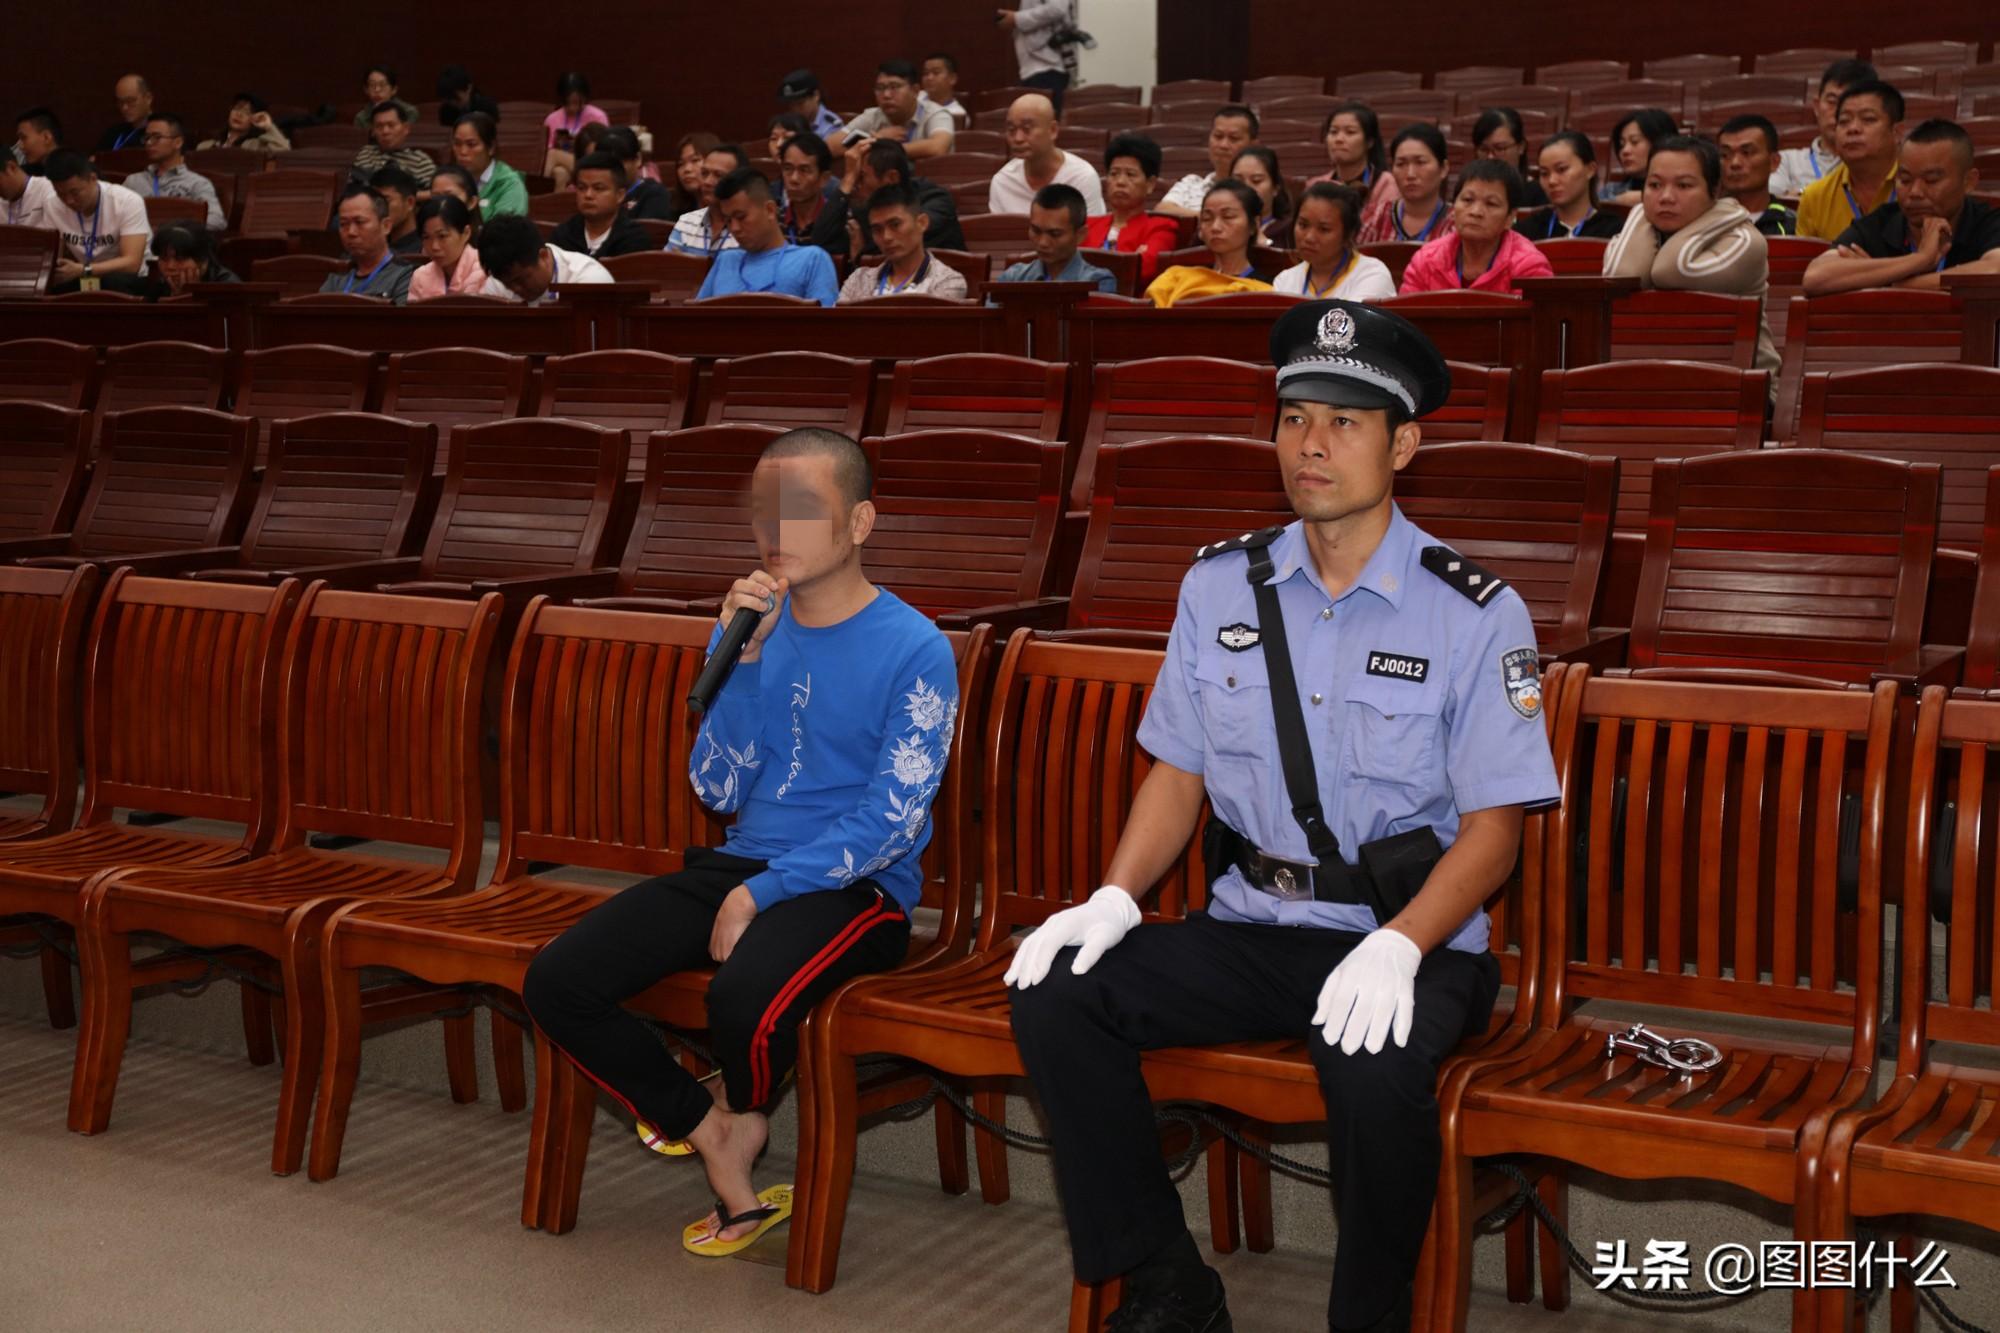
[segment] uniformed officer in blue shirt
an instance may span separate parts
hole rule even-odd
[[[1414,1276],[1432,1204],[1441,1153],[1434,1082],[1443,1057],[1486,1025],[1500,983],[1482,906],[1515,865],[1525,810],[1558,797],[1542,716],[1533,625],[1518,594],[1410,523],[1392,500],[1393,478],[1419,448],[1418,418],[1442,405],[1451,386],[1447,364],[1423,333],[1396,315],[1357,303],[1328,301],[1293,306],[1271,335],[1281,403],[1275,455],[1297,522],[1203,548],[1184,581],[1165,660],[1138,737],[1154,758],[1101,888],[1085,903],[1055,915],[1023,942],[1009,971],[1015,1035],[1048,1117],[1078,1278],[1128,1277],[1116,1328],[1223,1333],[1231,1327],[1219,1276],[1200,1259],[1161,1156],[1138,1052],[1162,1047],[1305,1037],[1323,1089],[1339,1235],[1328,1314],[1330,1329],[1408,1328]],[[1181,923],[1141,925],[1136,901],[1182,856],[1206,797],[1214,812],[1203,839],[1211,884],[1209,908]]]

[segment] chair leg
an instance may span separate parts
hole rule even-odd
[[[1007,1147],[1004,1139],[994,1132],[975,1126],[974,1141],[983,1200],[989,1204],[1001,1204],[1007,1202],[1011,1194],[1008,1174]],[[995,1123],[1005,1124],[1006,1106],[1004,1086],[997,1083],[975,1083],[972,1097],[973,1107],[978,1114]]]
[[[968,1191],[970,1182],[965,1134],[967,1125],[965,1119],[947,1099],[940,1095],[934,1103],[934,1126],[937,1145],[940,1186],[946,1195],[963,1195]]]
[[[1437,1244],[1428,1328],[1442,1333],[1464,1333],[1469,1305],[1472,1234],[1473,1163],[1457,1149],[1457,1137],[1448,1122],[1444,1138],[1437,1198],[1434,1207],[1433,1234]]]
[[[1073,1278],[1072,1295],[1068,1327],[1069,1333],[1099,1333],[1111,1313],[1115,1312],[1122,1300],[1122,1277],[1095,1284],[1087,1284]]]
[[[272,1160],[273,1174],[290,1175],[298,1171],[305,1157],[309,1120],[321,1068],[326,1036],[325,983],[320,959],[327,924],[334,911],[331,905],[313,904],[293,912],[286,921],[282,958],[282,992],[287,998],[283,1073]]]
[[[357,1081],[362,1033],[362,1002],[359,970],[338,966],[334,945],[330,942],[324,947],[322,959],[323,1016],[322,1067],[317,1090],[308,1173],[309,1179],[318,1182],[332,1179],[338,1172],[351,1105]]]
[[[88,934],[91,966],[86,973],[86,1008],[95,1010],[97,1017],[89,1047],[79,1042],[69,1113],[69,1128],[85,1134],[98,1134],[108,1127],[122,1056],[130,1031],[133,1001],[129,936],[107,930],[97,914],[87,909],[85,921],[78,931],[80,941]]]
[[[1503,1231],[1506,1296],[1509,1302],[1515,1304],[1531,1304],[1534,1294],[1535,1242],[1536,1229],[1526,1208],[1508,1221]]]
[[[1553,1233],[1540,1223],[1539,1217],[1528,1219],[1516,1218],[1536,1230],[1543,1304],[1547,1310],[1559,1312],[1567,1309],[1569,1304],[1571,1272],[1567,1257]],[[1559,1163],[1545,1163],[1544,1173],[1535,1184],[1536,1193],[1550,1214],[1563,1229],[1568,1230],[1566,1169]]]
[[[553,1121],[558,1065],[563,1059],[539,1029],[532,1029],[535,1068],[534,1095],[521,1212],[522,1225],[529,1229],[541,1229],[547,1201],[550,1129]]]
[[[39,955],[43,993],[51,1029],[64,1030],[76,1026],[77,1018],[69,959],[51,943],[44,942]],[[57,930],[67,929],[60,926],[53,926]]]
[[[815,1083],[813,1101],[814,1179],[805,1204],[806,1239],[798,1255],[788,1255],[788,1283],[815,1294],[828,1292],[836,1280],[840,1247],[854,1174],[858,1128],[856,1071],[853,1057],[837,1050],[830,1023],[817,1024],[812,1062]]]
[[[1906,1280],[1894,1284],[1890,1290],[1890,1333],[1913,1333],[1918,1324],[1918,1299],[1913,1281]],[[1907,1261],[1917,1253],[1916,1238],[1913,1231],[1906,1229],[1899,1234],[1891,1236],[1888,1242],[1900,1260]]]
[[[269,994],[246,980],[239,983],[242,1022],[248,1062],[254,1067],[267,1067],[276,1059],[273,1013]]]
[[[1253,1253],[1269,1253],[1275,1245],[1271,1183],[1271,1169],[1268,1163],[1250,1152],[1239,1152],[1239,1194],[1245,1245]],[[1254,1121],[1245,1121],[1240,1130],[1246,1140],[1262,1148],[1268,1147],[1269,1139],[1262,1125]]]
[[[1212,1247],[1217,1254],[1235,1253],[1241,1238],[1239,1174],[1239,1151],[1233,1142],[1219,1135],[1206,1147],[1206,1158]]]
[[[446,1065],[451,1097],[454,1103],[463,1105],[478,1101],[478,1082],[475,1047],[476,1032],[472,1013],[445,1018],[442,1023]]]
[[[491,1010],[490,1037],[497,1088],[503,1112],[518,1112],[527,1105],[527,1094],[523,1047],[523,1032],[519,1025],[496,1010]]]
[[[544,1200],[543,1225],[551,1234],[565,1234],[574,1228],[579,1208],[580,1194],[597,1100],[596,1088],[570,1061],[562,1058],[552,1108],[551,1141],[547,1150],[547,1186]]]

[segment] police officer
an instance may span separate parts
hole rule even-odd
[[[1160,1155],[1139,1052],[1162,1047],[1305,1037],[1323,1090],[1339,1236],[1328,1315],[1330,1329],[1404,1329],[1440,1162],[1435,1079],[1441,1060],[1488,1019],[1500,983],[1482,905],[1515,864],[1525,808],[1552,802],[1558,793],[1544,730],[1531,619],[1515,591],[1413,526],[1391,499],[1393,478],[1419,447],[1418,418],[1444,404],[1451,383],[1446,363],[1424,334],[1400,317],[1359,303],[1327,301],[1294,306],[1275,324],[1271,344],[1281,402],[1275,454],[1297,522],[1203,548],[1185,579],[1163,666],[1138,737],[1157,761],[1140,789],[1103,885],[1083,904],[1056,914],[1022,943],[1009,970],[1015,1035],[1048,1117],[1077,1276],[1086,1282],[1128,1276],[1114,1328],[1172,1333],[1224,1333],[1231,1328],[1220,1277],[1203,1263]],[[1210,905],[1181,923],[1140,924],[1138,901],[1177,860],[1193,831],[1205,795],[1214,810],[1204,838]]]

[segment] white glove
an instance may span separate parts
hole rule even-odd
[[[1098,889],[1085,903],[1054,914],[1022,941],[1004,978],[1004,984],[1025,989],[1044,979],[1058,951],[1072,945],[1081,946],[1070,970],[1077,975],[1084,974],[1142,918],[1134,898],[1119,886],[1106,885]]]
[[[1384,927],[1372,931],[1332,970],[1322,987],[1312,1023],[1321,1027],[1327,1045],[1339,1044],[1343,1054],[1351,1055],[1364,1045],[1370,1054],[1379,1053],[1392,1030],[1396,1046],[1405,1046],[1413,1022],[1414,980],[1423,956],[1418,944],[1399,931]]]

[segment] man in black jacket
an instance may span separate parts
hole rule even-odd
[[[954,198],[946,188],[915,176],[910,160],[901,143],[871,138],[846,147],[846,175],[842,189],[850,204],[857,199],[865,201],[884,186],[907,181],[917,192],[919,209],[931,218],[925,236],[928,249],[964,250],[965,242]],[[849,220],[850,258],[873,252],[875,246],[857,220]]]
[[[636,133],[628,127],[613,127],[605,132],[599,143],[599,150],[618,158],[628,184],[621,206],[628,219],[674,221],[679,216],[671,193],[659,182],[642,175],[643,160]]]
[[[784,140],[778,155],[784,200],[778,219],[790,244],[819,246],[836,257],[848,255],[848,200],[831,177],[832,154],[824,140],[812,131],[801,131]]]
[[[584,253],[600,260],[660,247],[647,232],[620,207],[626,191],[625,167],[613,153],[600,151],[586,155],[576,166],[574,188],[578,212],[558,226],[549,237],[549,244],[569,251]]]

